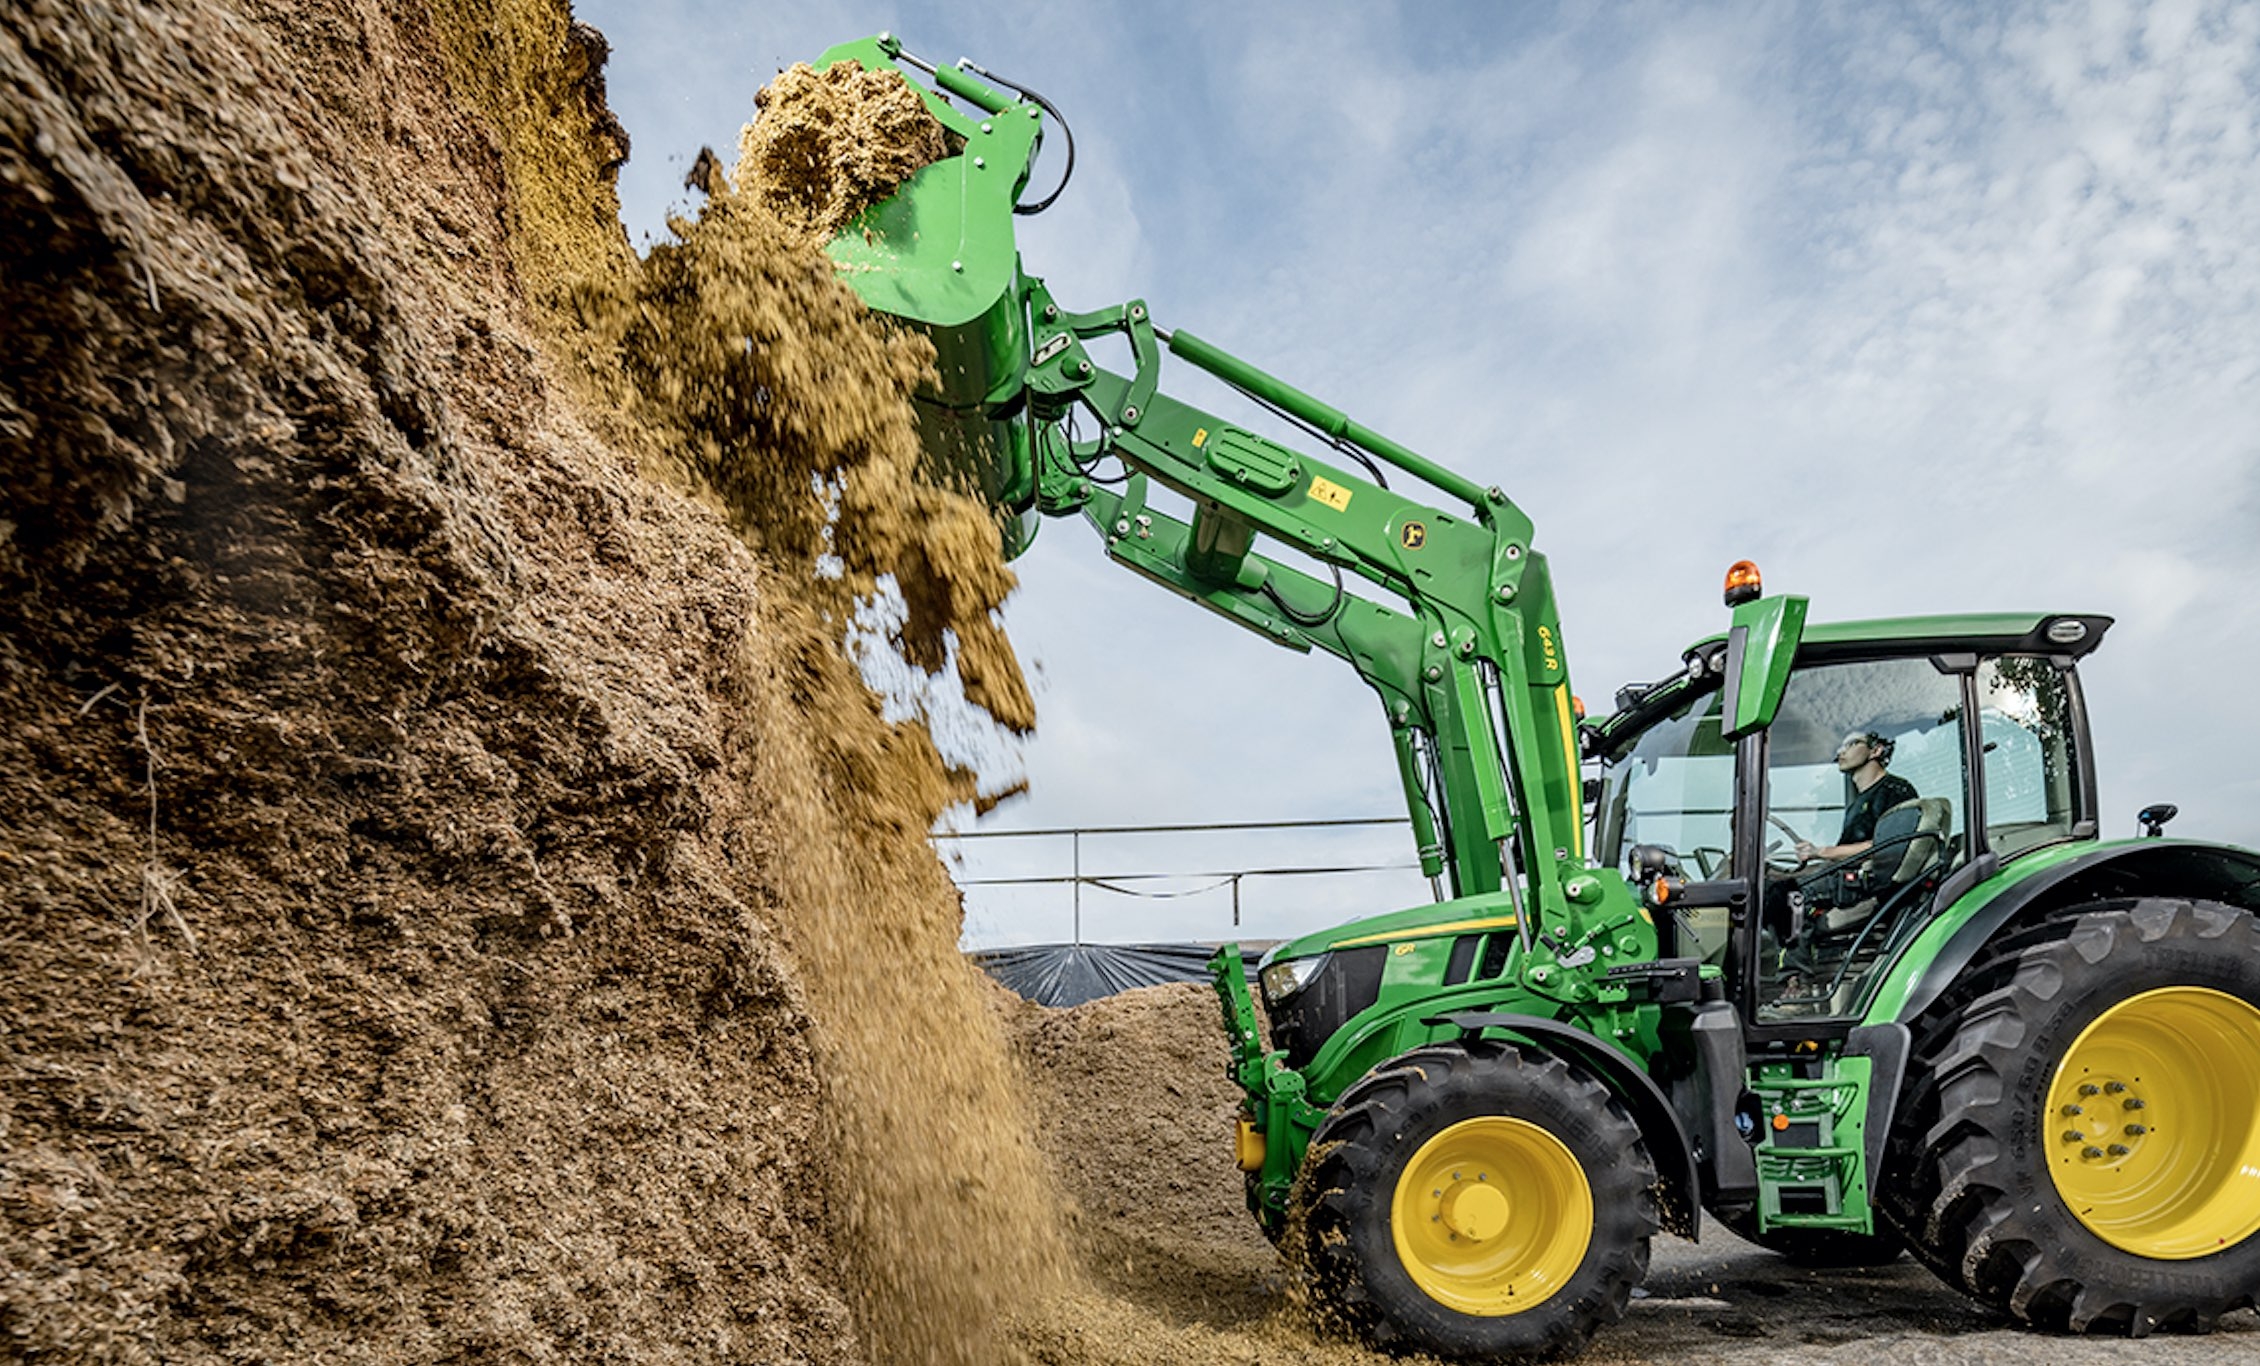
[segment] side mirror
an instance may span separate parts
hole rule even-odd
[[[2145,807],[2137,815],[2143,837],[2162,837],[2163,827],[2178,814],[2178,806],[2168,803],[2160,803]]]
[[[1733,741],[1770,725],[1783,699],[1805,623],[1808,600],[1798,595],[1749,600],[1734,609],[1725,665],[1723,735]]]

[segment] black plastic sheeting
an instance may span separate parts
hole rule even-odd
[[[1049,1007],[1069,1007],[1138,987],[1170,983],[1211,981],[1207,964],[1218,948],[1212,944],[1084,944],[1037,945],[974,951],[966,956],[1006,987],[1029,1001]],[[1254,983],[1258,946],[1243,945],[1249,981]]]

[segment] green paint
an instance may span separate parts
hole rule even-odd
[[[2008,861],[1997,874],[1971,888],[1936,915],[1881,980],[1863,1018],[1871,1022],[1898,1020],[1928,970],[1954,935],[2000,896],[2017,885],[2075,859],[2084,858],[2105,849],[2141,846],[2140,840],[2123,840],[2104,843],[2082,840],[2039,846]]]
[[[1752,1069],[1751,1088],[1759,1100],[1762,1129],[1756,1152],[1761,1184],[1758,1212],[1761,1229],[1796,1228],[1832,1229],[1868,1235],[1875,1231],[1865,1153],[1867,1098],[1872,1075],[1872,1061],[1864,1057],[1823,1057],[1810,1064],[1766,1063]],[[1810,1068],[1819,1076],[1799,1075]]]
[[[1735,739],[1770,726],[1783,698],[1802,637],[1808,602],[1798,595],[1754,599],[1733,609],[1734,619],[1728,635],[1726,739]]]

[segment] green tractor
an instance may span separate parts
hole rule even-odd
[[[932,335],[942,374],[921,408],[931,458],[992,500],[1012,554],[1047,516],[1081,516],[1115,562],[1287,648],[1336,655],[1373,688],[1390,729],[1430,903],[1282,943],[1259,963],[1260,1012],[1235,946],[1213,963],[1244,1107],[1236,1142],[1252,1215],[1292,1250],[1317,1297],[1375,1342],[1454,1356],[1562,1355],[1623,1314],[1658,1229],[1697,1238],[1703,1215],[1807,1263],[1874,1264],[1910,1251],[1950,1283],[2025,1324],[2075,1332],[2203,1331],[2260,1293],[2260,854],[2160,836],[2172,807],[2143,811],[2144,838],[2104,841],[2078,666],[2111,624],[2092,614],[2031,613],[1809,624],[1803,597],[1766,594],[1749,565],[1729,572],[1724,630],[1683,651],[1668,678],[1619,690],[1611,716],[1587,720],[1573,697],[1547,564],[1516,504],[1182,330],[1165,331],[1140,302],[1070,313],[1020,263],[1012,229],[1052,107],[971,63],[937,68],[882,34],[823,56],[903,72],[947,131],[954,154],[924,169],[831,244],[844,278],[872,306]],[[1235,387],[1309,433],[1311,455],[1176,401],[1160,390],[1163,352]],[[1089,345],[1127,347],[1126,373],[1096,365]]]

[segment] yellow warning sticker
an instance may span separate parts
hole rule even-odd
[[[1346,512],[1352,496],[1351,491],[1322,477],[1314,477],[1309,490],[1309,497],[1316,501],[1326,504],[1338,512]]]
[[[1206,427],[1197,429],[1191,440],[1191,444],[1197,449],[1204,446],[1208,434]]]

